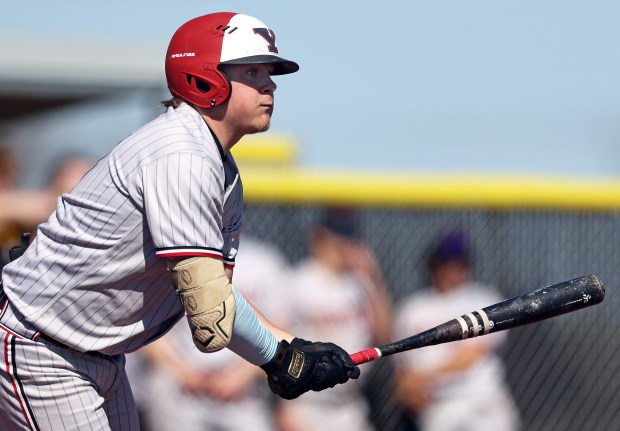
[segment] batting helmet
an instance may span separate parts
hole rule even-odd
[[[269,63],[274,65],[273,75],[278,75],[296,72],[299,68],[297,63],[279,57],[274,32],[259,20],[247,15],[229,12],[220,12],[195,18],[182,25],[174,34],[169,45],[165,62],[165,68],[168,87],[172,94],[198,107],[209,108],[223,103],[230,97],[231,87],[229,79],[218,67],[222,64],[252,64]]]

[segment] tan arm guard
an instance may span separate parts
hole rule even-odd
[[[184,260],[177,263],[168,263],[174,285],[189,323],[194,343],[199,350],[208,353],[220,350],[227,346],[230,341],[232,335],[236,306],[231,284],[226,274],[221,260],[205,257],[197,257]]]

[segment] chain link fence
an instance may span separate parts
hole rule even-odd
[[[511,330],[502,354],[506,365],[508,382],[519,409],[524,430],[612,430],[620,424],[620,409],[616,398],[620,390],[620,364],[614,359],[620,348],[616,333],[620,327],[617,310],[619,306],[614,284],[620,277],[620,214],[612,211],[490,210],[447,207],[434,209],[422,208],[392,209],[369,207],[360,209],[362,239],[377,253],[390,294],[395,303],[418,288],[425,285],[424,261],[426,249],[440,231],[458,226],[468,232],[472,243],[473,270],[475,278],[496,286],[506,298],[586,274],[597,274],[606,284],[606,298],[602,304],[535,324]],[[252,203],[246,206],[246,231],[258,238],[274,244],[294,263],[305,256],[307,231],[318,219],[321,208],[317,206],[273,205]],[[392,369],[391,358],[384,358],[376,369],[369,393],[373,419],[378,430],[406,430],[415,429],[395,400],[390,379]]]

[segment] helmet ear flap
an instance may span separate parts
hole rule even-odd
[[[193,105],[207,109],[222,104],[230,97],[231,91],[231,85],[230,81],[226,75],[217,69],[216,65],[205,65],[204,70],[199,73],[185,73],[186,88],[183,92],[183,98]]]

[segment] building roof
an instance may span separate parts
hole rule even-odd
[[[142,43],[138,41],[108,41],[55,37],[44,39],[36,39],[26,35],[0,35],[0,50],[3,54],[0,58],[0,122],[24,115],[130,89],[163,87],[165,83],[164,72],[164,62],[165,48],[154,46],[159,44]]]

